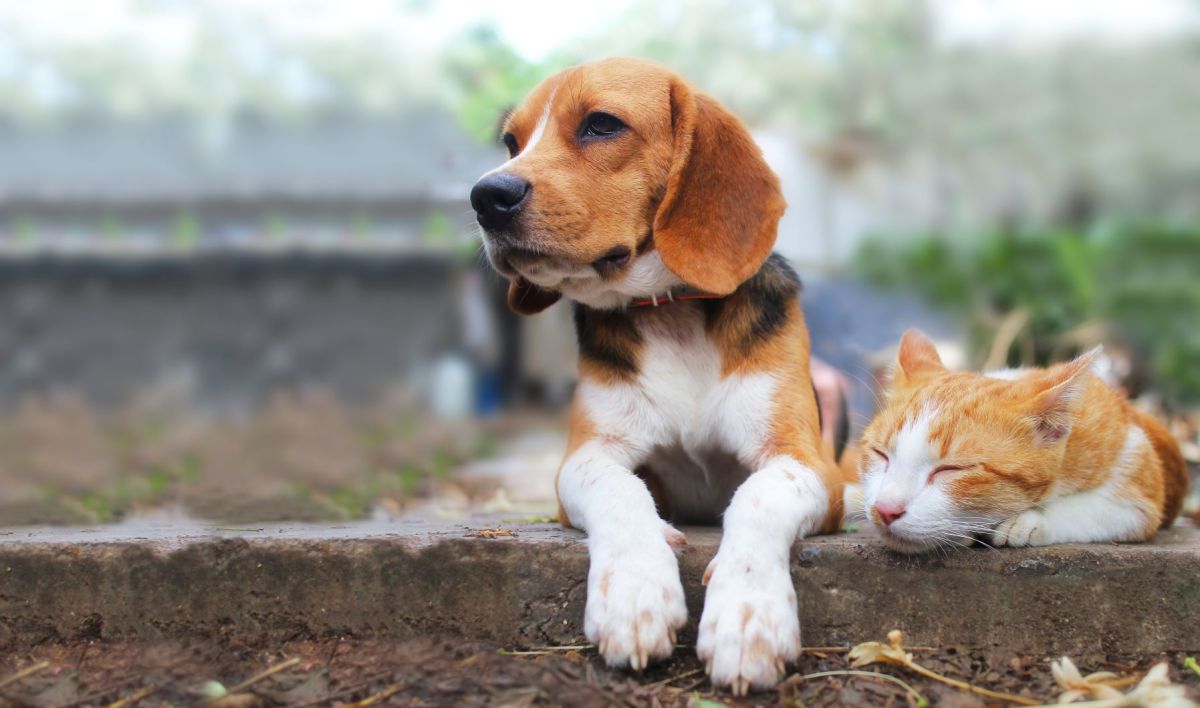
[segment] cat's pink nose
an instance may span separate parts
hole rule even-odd
[[[877,502],[875,505],[875,510],[886,526],[890,526],[895,521],[903,516],[905,512],[905,508],[902,504],[893,502]]]

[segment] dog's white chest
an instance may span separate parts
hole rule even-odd
[[[622,440],[630,467],[646,467],[658,482],[678,517],[693,521],[714,520],[737,487],[746,478],[767,432],[775,383],[768,374],[723,375],[720,353],[706,334],[702,312],[697,308],[681,308],[676,312],[638,321],[643,345],[639,357],[639,373],[634,381],[605,386],[584,382],[579,392],[586,411],[602,433]]]

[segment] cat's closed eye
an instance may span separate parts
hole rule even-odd
[[[928,478],[928,482],[932,483],[938,476],[951,473],[965,471],[969,467],[961,465],[941,465],[932,470]]]

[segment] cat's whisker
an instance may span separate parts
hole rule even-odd
[[[979,543],[992,550],[997,550],[992,546],[976,536],[950,532],[946,532],[952,535],[966,540],[970,542],[962,545],[965,547],[970,547],[975,543]]]
[[[851,371],[843,371],[844,374],[855,381],[868,391],[873,397],[877,410],[883,409],[885,405],[878,393],[880,382],[870,371],[859,367],[870,379],[870,383],[861,376]]]
[[[962,530],[978,533],[992,533],[995,529],[995,524],[963,524],[957,527]]]
[[[967,548],[967,545],[953,539],[947,534],[937,537],[937,542],[940,544],[946,544],[961,548]]]

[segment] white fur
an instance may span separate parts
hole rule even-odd
[[[590,565],[584,627],[586,635],[610,665],[643,669],[651,658],[667,657],[673,650],[676,630],[686,622],[687,612],[677,564],[670,542],[680,534],[658,517],[649,490],[610,447],[595,441],[583,445],[567,460],[559,476],[558,487],[563,506],[572,522],[588,533]]]
[[[631,470],[648,462],[676,515],[687,520],[714,521],[725,511],[723,539],[712,572],[698,644],[711,667],[715,683],[736,688],[771,685],[781,677],[779,667],[799,652],[799,629],[788,559],[793,540],[816,527],[826,512],[827,497],[817,474],[794,458],[762,456],[778,386],[770,375],[722,376],[720,356],[706,335],[704,317],[698,308],[671,305],[637,321],[643,341],[637,380],[608,386],[584,380],[577,391],[578,402],[598,433],[565,462],[559,478],[559,495],[570,521],[588,533],[591,563],[585,631],[611,665],[642,668],[648,659],[669,653],[674,630],[686,620],[676,561],[669,549],[679,533],[657,516],[649,490]],[[749,602],[753,619],[743,624],[742,613]],[[603,577],[608,577],[607,596],[601,592]]]
[[[658,295],[663,295],[671,289],[682,284],[681,279],[665,267],[657,250],[636,258],[627,270],[618,278],[603,279],[591,264],[575,264],[566,259],[547,256],[518,268],[521,275],[531,282],[543,288],[562,292],[565,296],[594,309],[608,310],[626,307],[635,299],[648,298]]]
[[[606,280],[601,278],[592,266],[585,266],[580,273],[563,278],[558,286],[566,296],[594,309],[616,309],[626,307],[632,300],[661,295],[682,284],[681,280],[666,267],[656,250],[636,258],[621,278]]]
[[[719,550],[706,571],[709,583],[697,641],[697,653],[709,666],[713,684],[733,686],[735,693],[745,694],[748,687],[770,688],[783,677],[785,663],[799,656],[800,632],[796,597],[790,573],[790,550],[795,539],[814,530],[827,511],[827,496],[817,473],[787,455],[769,459],[739,487],[725,514],[724,533]]]
[[[868,508],[880,503],[906,510],[906,519],[902,517],[896,529],[901,535],[915,525],[912,518],[920,516],[920,509],[912,509],[915,513],[910,515],[907,510],[918,504],[918,500],[926,490],[928,477],[937,462],[937,457],[929,442],[929,430],[932,420],[938,414],[935,409],[927,407],[905,423],[897,434],[895,448],[888,453],[889,460],[886,464],[881,460],[868,470],[864,480]],[[924,500],[926,505],[937,500]],[[915,533],[920,529],[912,528]]]
[[[848,483],[844,485],[843,496],[844,522],[849,523],[860,523],[868,520],[865,487],[861,484]]]
[[[733,377],[724,380],[709,393],[706,409],[714,413],[700,418],[697,424],[685,433],[684,441],[688,449],[695,450],[714,447],[733,452],[744,466],[759,469],[757,456],[762,450],[769,431],[768,425],[777,383],[772,375],[764,373]]]
[[[1002,380],[1013,381],[1018,379],[1028,372],[1028,368],[1007,368],[998,370],[991,371],[984,374],[987,378]]]
[[[897,434],[894,450],[888,451],[889,461],[878,459],[863,471],[864,515],[878,502],[905,509],[904,515],[880,532],[884,541],[895,550],[910,552],[943,545],[970,545],[973,534],[1001,520],[959,510],[947,489],[943,478],[928,479],[940,460],[929,441],[929,428],[937,413],[937,409],[926,407],[906,423]]]
[[[580,402],[598,430],[618,434],[627,441],[626,448],[645,454],[654,446],[675,446],[691,426],[699,422],[701,411],[712,406],[705,401],[721,384],[720,355],[704,332],[702,314],[691,311],[675,311],[649,323],[642,323],[641,332],[645,342],[640,355],[640,371],[636,383],[604,386],[585,380],[580,383],[579,394]]]
[[[998,526],[993,535],[994,545],[1023,546],[1037,546],[1057,543],[1119,541],[1139,540],[1144,537],[1148,526],[1154,529],[1160,512],[1143,499],[1130,499],[1123,490],[1124,484],[1139,465],[1145,464],[1145,459],[1150,450],[1147,435],[1140,426],[1130,424],[1122,448],[1104,484],[1097,488],[1052,498],[1039,508],[1031,509],[1006,520]]]
[[[480,179],[511,169],[521,158],[529,153],[540,140],[544,133],[550,117],[553,104],[557,91],[557,86],[551,92],[541,113],[530,138],[517,154],[499,166],[483,174]]]

